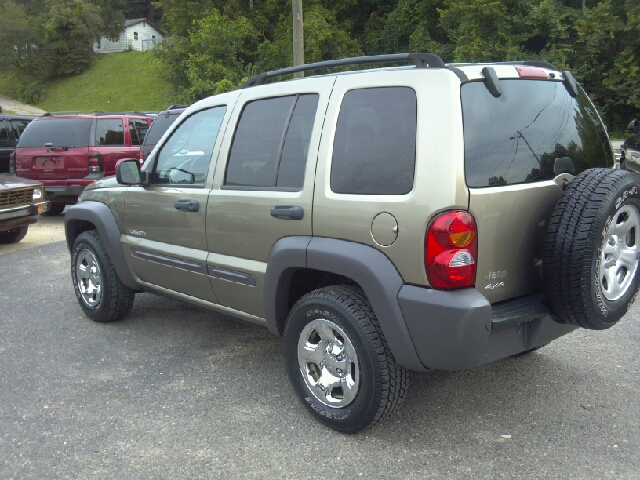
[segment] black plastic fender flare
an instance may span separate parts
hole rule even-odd
[[[78,222],[88,222],[94,225],[104,245],[108,255],[122,283],[133,290],[140,291],[141,287],[135,280],[130,271],[125,259],[124,253],[120,243],[121,234],[114,216],[110,208],[106,205],[102,203],[93,201],[85,201],[72,206],[68,208],[65,214],[65,230],[67,245],[70,252],[79,233],[76,228]]]
[[[361,287],[370,302],[382,329],[388,344],[397,362],[408,370],[425,371],[425,367],[420,361],[402,314],[397,297],[404,282],[398,271],[386,255],[371,246],[348,241],[321,237],[299,236],[282,238],[273,247],[269,257],[265,274],[264,300],[265,318],[269,330],[276,335],[282,335],[288,312],[289,289],[293,273],[300,268],[306,268],[333,273],[352,279]]]

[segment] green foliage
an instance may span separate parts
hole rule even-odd
[[[38,81],[34,81],[26,84],[22,86],[19,90],[19,94],[18,98],[23,102],[29,104],[37,104],[44,100],[46,96],[46,92],[42,84]]]
[[[43,16],[44,20],[43,24],[45,33],[43,46],[44,56],[44,62],[48,70],[48,78],[54,78],[80,74],[88,68],[93,58],[93,43],[100,39],[103,23],[98,7],[80,0],[65,0],[52,5],[48,13]]]

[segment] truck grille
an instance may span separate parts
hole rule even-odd
[[[24,188],[13,190],[0,192],[0,209],[4,209],[9,208],[16,207],[24,205],[28,205],[32,202],[33,194],[33,188]]]

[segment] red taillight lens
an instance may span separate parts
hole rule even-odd
[[[425,239],[425,268],[430,285],[434,288],[447,289],[453,289],[473,286],[475,282],[477,257],[477,229],[475,221],[472,215],[465,211],[453,211],[443,213],[435,217],[429,225]]]
[[[104,171],[104,161],[102,156],[99,152],[95,151],[88,151],[88,157],[89,173],[98,173]]]

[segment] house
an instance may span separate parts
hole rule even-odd
[[[145,51],[152,49],[157,43],[162,41],[164,37],[164,33],[150,21],[144,18],[126,20],[124,24],[124,29],[117,40],[113,41],[103,36],[99,42],[95,42],[93,49],[95,53],[116,53],[128,50]]]

